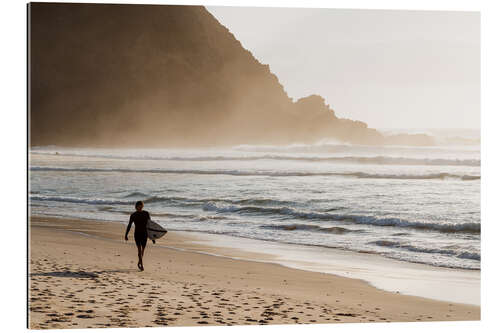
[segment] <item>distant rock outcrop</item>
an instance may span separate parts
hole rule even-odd
[[[411,144],[427,142],[429,137],[395,137],[388,139],[362,122],[338,118],[322,97],[314,95],[293,102],[269,67],[258,62],[249,51],[244,49],[238,40],[203,7],[191,6],[30,3],[30,137],[32,145],[169,146],[216,145],[307,142],[330,138],[361,144],[393,144],[401,140]]]

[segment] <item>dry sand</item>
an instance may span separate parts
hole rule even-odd
[[[123,238],[125,229],[124,224],[63,219],[32,217],[30,222],[29,328],[68,328],[225,325],[362,322],[392,322],[480,320],[480,307],[432,300],[383,291],[375,288],[363,281],[326,274],[293,269],[274,264],[232,259],[194,252],[190,237],[172,232],[154,244],[148,242],[145,255],[145,272],[138,272],[135,242],[132,235],[126,243]],[[174,247],[179,250],[162,247],[162,245]]]

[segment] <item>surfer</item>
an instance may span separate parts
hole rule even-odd
[[[137,201],[135,205],[136,211],[130,215],[129,223],[127,227],[125,236],[125,240],[128,241],[128,234],[130,230],[133,222],[135,224],[134,235],[135,242],[138,250],[138,267],[142,272],[144,269],[143,263],[142,261],[148,237],[146,228],[148,220],[150,220],[150,216],[147,211],[143,210],[144,204],[142,201]]]

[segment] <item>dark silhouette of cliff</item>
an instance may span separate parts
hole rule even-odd
[[[309,142],[330,138],[356,143],[371,144],[393,143],[409,137],[388,139],[362,122],[337,118],[334,112],[320,96],[310,96],[293,102],[268,66],[260,63],[241,46],[240,42],[203,7],[193,6],[80,4],[31,3],[30,8],[30,76],[31,92],[30,115],[30,137],[32,145],[177,146],[252,143],[274,143]],[[414,138],[417,144],[430,144],[429,137]]]

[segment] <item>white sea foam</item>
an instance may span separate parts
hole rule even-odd
[[[368,225],[390,227],[407,228],[445,232],[449,232],[480,233],[481,227],[479,223],[439,223],[410,221],[399,218],[383,218],[366,215],[340,214],[336,214],[316,212],[310,212],[297,210],[291,207],[265,207],[251,206],[219,205],[213,202],[208,202],[202,207],[206,211],[215,211],[221,213],[230,213],[249,214],[247,213],[283,216],[289,216],[295,218],[307,220],[314,220],[337,221]]]
[[[480,166],[480,159],[455,159],[433,158],[416,158],[385,156],[373,156],[369,157],[359,156],[323,156],[305,155],[301,156],[293,155],[278,155],[264,154],[247,156],[243,155],[238,156],[232,155],[216,155],[180,156],[159,156],[147,155],[137,156],[129,154],[96,154],[68,152],[42,151],[33,151],[32,154],[74,157],[86,157],[123,160],[182,161],[248,161],[271,160],[296,161],[309,162],[325,162],[344,163],[367,164],[392,165],[447,165]]]
[[[172,174],[186,174],[209,175],[251,176],[286,177],[328,176],[337,176],[376,179],[392,179],[411,180],[450,179],[473,180],[479,180],[481,176],[462,174],[455,174],[443,172],[441,173],[419,174],[373,174],[362,172],[313,172],[291,171],[277,171],[255,170],[251,171],[239,170],[211,170],[189,169],[143,169],[121,168],[78,168],[48,167],[34,166],[29,169],[32,171],[45,171],[68,172],[105,172],[128,173],[149,173]]]
[[[402,242],[385,240],[379,240],[371,243],[372,244],[383,247],[402,249],[413,252],[416,252],[432,254],[440,254],[457,257],[458,258],[480,261],[481,259],[480,253],[476,252],[471,252],[462,250],[458,250],[438,248],[433,248],[427,247],[417,246]]]

